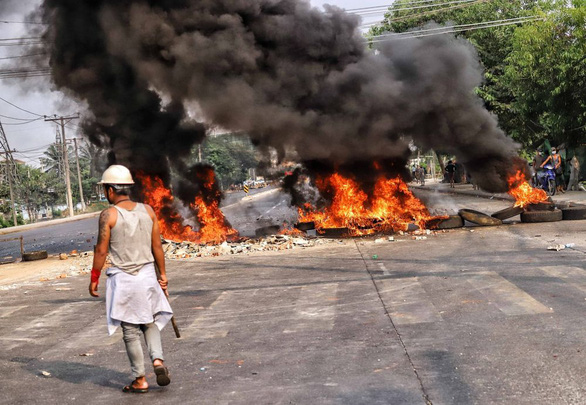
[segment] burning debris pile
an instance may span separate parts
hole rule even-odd
[[[313,222],[316,230],[320,233],[329,228],[348,228],[348,234],[355,236],[386,232],[406,231],[410,224],[414,223],[420,228],[425,228],[428,222],[433,219],[424,204],[413,195],[401,177],[390,179],[381,176],[376,182],[370,198],[364,190],[352,179],[337,173],[330,176],[317,179],[316,183],[320,192],[331,194],[331,203],[321,211],[309,203],[305,203],[299,210],[299,222]]]
[[[194,225],[185,224],[185,219],[180,215],[171,190],[164,185],[162,180],[156,176],[150,176],[140,173],[136,176],[141,185],[144,201],[152,207],[157,215],[162,237],[176,241],[186,241],[207,244],[220,244],[238,236],[237,231],[230,226],[219,207],[220,192],[215,181],[215,176],[212,168],[202,166],[198,168],[199,192],[194,193],[193,202],[186,208],[197,221]],[[194,230],[193,227],[199,225],[199,230]]]
[[[96,1],[42,0],[38,14],[47,25],[36,26],[35,36],[43,36],[43,48],[30,54],[49,55],[53,85],[84,102],[89,110],[82,123],[83,132],[96,144],[109,150],[109,162],[123,164],[140,175],[143,186],[140,197],[157,207],[162,232],[168,239],[220,244],[236,236],[218,208],[220,195],[211,184],[208,169],[186,164],[193,146],[204,141],[209,124],[248,135],[260,150],[294,151],[307,170],[308,176],[332,205],[300,205],[302,218],[314,220],[318,227],[346,226],[359,235],[367,228],[376,231],[404,229],[409,221],[422,225],[430,219],[426,209],[404,188],[402,177],[411,141],[424,149],[439,149],[455,156],[468,168],[481,188],[495,193],[508,190],[507,178],[518,170],[513,163],[519,147],[499,129],[495,118],[484,107],[473,91],[482,81],[482,72],[473,47],[465,41],[445,35],[413,39],[391,40],[377,44],[373,53],[359,30],[360,18],[328,5],[323,13],[303,0],[259,0],[251,2],[226,0]],[[354,206],[344,213],[336,207],[346,199],[330,189],[341,182],[357,193]],[[381,161],[382,172],[362,169]],[[325,166],[333,169],[326,172],[318,169]],[[334,170],[339,166],[350,170]]]

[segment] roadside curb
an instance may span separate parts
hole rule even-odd
[[[86,219],[97,217],[100,215],[100,212],[93,212],[95,213],[82,214],[72,217],[57,219],[46,221],[30,224],[22,225],[8,228],[0,229],[0,235],[4,235],[14,233],[40,228],[61,224],[63,223],[74,222]]]
[[[462,190],[457,188],[451,188],[435,187],[415,185],[410,188],[438,192],[448,194],[458,194],[465,195],[482,198],[491,199],[495,199],[505,201],[515,201],[514,198],[506,194],[499,193],[493,194],[479,190]]]

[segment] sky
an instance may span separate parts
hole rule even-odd
[[[13,106],[0,99],[0,121],[5,131],[10,148],[17,151],[13,154],[15,159],[22,160],[33,166],[39,166],[39,159],[47,147],[55,141],[56,131],[56,124],[49,122],[45,122],[42,116],[63,115],[71,115],[83,111],[83,107],[59,91],[52,90],[47,78],[41,79],[0,79],[0,97],[18,107]],[[6,63],[12,61],[1,58],[23,55],[24,50],[18,46],[2,46],[2,39],[22,37],[26,35],[26,25],[22,24],[0,22],[0,69],[6,69]],[[0,21],[20,22],[30,20],[27,16],[41,0],[0,0],[0,3],[4,2],[11,3],[10,11],[6,11],[0,14]],[[335,1],[315,0],[309,0],[314,7],[321,7],[325,4],[331,4],[347,10],[390,4],[393,0],[339,0]],[[66,138],[83,137],[73,121],[66,128]],[[384,17],[381,13],[363,17],[363,24],[380,21]],[[19,61],[23,67],[29,66],[25,57]],[[21,111],[19,107],[29,112]],[[0,5],[0,12],[4,6]]]

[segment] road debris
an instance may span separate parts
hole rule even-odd
[[[248,239],[237,242],[224,242],[218,245],[208,245],[185,241],[179,242],[163,239],[163,248],[167,259],[185,259],[201,257],[211,257],[244,254],[249,254],[254,252],[275,251],[289,250],[299,248],[306,248],[338,242],[336,239],[322,238],[307,236],[274,235],[255,239]]]
[[[554,251],[560,251],[565,249],[567,247],[563,244],[557,244],[549,246],[548,246],[547,250]]]

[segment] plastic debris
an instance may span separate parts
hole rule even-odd
[[[555,244],[557,245],[552,245],[547,248],[547,250],[556,251],[560,251],[566,248],[566,246],[562,244]]]
[[[81,353],[83,354],[79,354],[79,356],[84,357],[94,356],[93,355],[93,353]]]
[[[569,244],[565,244],[566,249],[567,248],[571,248],[575,247],[575,243],[567,243]]]
[[[379,238],[375,240],[375,243],[379,244],[384,242],[385,240],[383,238]]]
[[[59,259],[62,260],[66,260],[68,259],[68,255],[65,253],[60,253],[59,255]]]
[[[378,254],[377,256],[376,254],[372,256],[373,261],[374,260],[378,259]]]
[[[50,372],[45,371],[41,371],[41,373],[44,377],[48,377],[47,378],[52,376]]]

